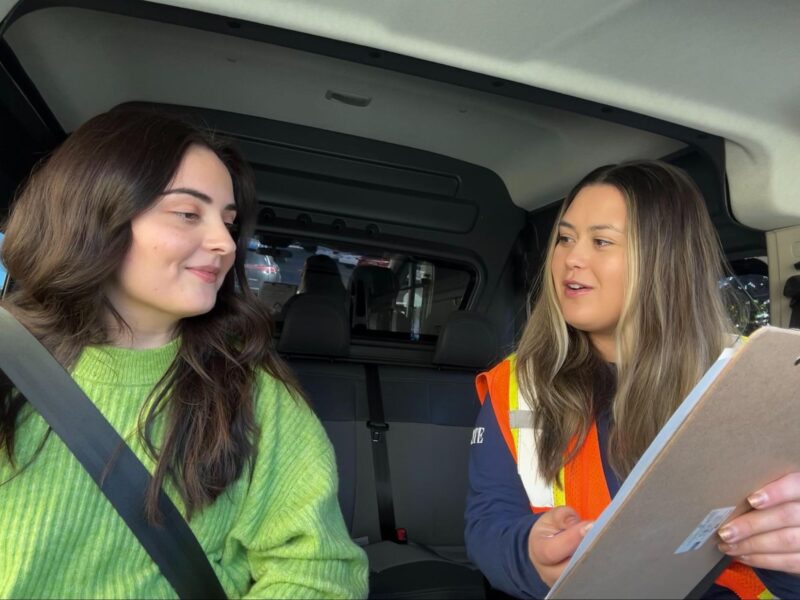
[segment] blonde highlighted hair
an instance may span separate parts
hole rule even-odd
[[[619,476],[625,477],[685,396],[724,348],[732,330],[717,284],[724,271],[724,255],[701,194],[692,180],[681,170],[659,161],[634,161],[597,168],[578,183],[565,200],[550,239],[538,296],[517,349],[517,374],[520,390],[533,410],[540,475],[553,482],[562,466],[571,459],[583,442],[600,407],[595,394],[597,380],[603,376],[606,365],[592,347],[587,334],[566,324],[560,307],[551,269],[559,222],[578,193],[587,185],[613,185],[625,199],[627,211],[626,261],[627,269],[623,308],[616,328],[617,382],[610,409],[609,463]],[[577,437],[577,442],[568,453],[572,438]]]

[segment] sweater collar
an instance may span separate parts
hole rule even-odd
[[[88,346],[84,348],[72,372],[74,378],[103,384],[126,385],[153,385],[161,378],[175,358],[180,344],[179,337],[163,346],[151,349],[130,349],[111,346]]]

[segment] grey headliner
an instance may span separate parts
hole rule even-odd
[[[720,0],[655,2],[647,0],[403,0],[159,0],[170,4],[351,42],[487,74],[620,107],[725,137],[732,206],[735,216],[746,225],[770,230],[800,223],[800,170],[796,166],[800,153],[799,84],[796,72],[800,46],[800,3],[792,0]],[[247,62],[271,51],[184,30],[172,42],[148,49],[149,38],[103,36],[98,30],[72,29],[41,39],[59,24],[38,24],[25,36],[22,27],[45,14],[24,16],[8,33],[13,45],[46,95],[64,94],[55,114],[68,126],[128,94],[159,96],[142,98],[174,103],[187,94],[225,109],[243,108],[250,112],[431,150],[487,166],[502,174],[516,203],[529,209],[548,199],[592,163],[630,156],[660,154],[659,140],[566,118],[570,125],[550,114],[522,109],[509,102],[394,75],[309,61],[293,62],[293,57],[272,55],[279,62]],[[324,91],[331,89],[374,96],[372,106],[362,111],[324,101]],[[241,88],[211,75],[224,67],[250,81]],[[157,68],[143,60],[160,48],[163,66]],[[76,53],[91,52],[87,64],[67,66]],[[0,0],[0,11],[7,11],[13,0]],[[253,74],[264,83],[254,88]],[[104,66],[96,65],[100,48]]]
[[[558,200],[577,179],[599,164],[643,156],[660,157],[684,146],[674,140],[597,119],[377,68],[253,41],[176,26],[73,8],[52,8],[25,15],[9,29],[8,40],[18,58],[63,127],[69,131],[94,114],[131,99],[217,109],[297,123],[431,151],[491,168],[502,177],[515,204],[530,209]],[[325,99],[328,89],[372,98],[368,108],[357,108]]]

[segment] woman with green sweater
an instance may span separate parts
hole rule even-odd
[[[364,598],[368,590],[365,553],[350,541],[336,498],[337,478],[332,448],[320,423],[303,398],[290,372],[271,348],[272,322],[246,284],[243,262],[257,207],[250,173],[241,157],[226,143],[178,119],[139,109],[119,108],[95,117],[76,130],[32,176],[15,202],[1,255],[16,286],[3,305],[51,351],[153,476],[142,508],[151,523],[159,523],[158,496],[162,488],[189,524],[228,597],[311,598]],[[82,466],[32,407],[9,388],[0,397],[0,597],[117,598],[175,598],[175,591]]]

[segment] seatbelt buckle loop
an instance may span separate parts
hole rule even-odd
[[[381,442],[383,434],[389,429],[389,424],[384,422],[379,422],[367,421],[366,424],[367,428],[369,428],[371,432],[371,442],[376,443]]]

